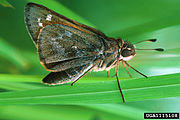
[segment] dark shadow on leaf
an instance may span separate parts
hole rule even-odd
[[[0,93],[5,92],[9,92],[13,90],[9,90],[1,88],[0,89]]]
[[[96,114],[89,120],[102,120],[100,117],[100,115]]]

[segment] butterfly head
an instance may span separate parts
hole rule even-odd
[[[120,42],[121,46],[120,44],[121,48],[120,46],[120,60],[127,61],[131,60],[136,54],[135,47],[134,45],[127,41],[125,41],[121,40]]]

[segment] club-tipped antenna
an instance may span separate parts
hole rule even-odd
[[[160,51],[164,51],[164,49],[162,48],[150,49],[142,49],[136,48],[136,50],[149,50]]]
[[[134,43],[135,44],[137,44],[143,42],[156,42],[158,40],[156,39],[147,39],[149,40],[145,40]]]

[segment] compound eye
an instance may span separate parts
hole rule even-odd
[[[126,49],[122,51],[122,56],[125,57],[131,56],[131,51],[127,49]]]

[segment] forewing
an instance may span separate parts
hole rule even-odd
[[[103,45],[101,39],[95,34],[91,35],[72,27],[64,25],[58,24],[51,24],[53,25],[48,25],[42,29],[38,38],[37,45],[39,55],[41,63],[47,70],[55,72],[61,71],[72,67],[76,67],[77,66],[86,64],[93,61],[98,58],[100,52]]]
[[[49,9],[41,5],[40,5],[33,3],[28,3],[25,8],[25,19],[26,25],[33,40],[35,44],[38,49],[38,51],[41,63],[45,68],[46,69],[53,72],[57,72],[62,71],[69,68],[78,66],[79,65],[84,65],[88,63],[93,61],[98,58],[100,51],[102,52],[102,41],[99,39],[106,38],[106,36],[101,32],[95,29],[79,23],[72,20]]]
[[[51,85],[62,84],[67,83],[73,81],[75,81],[79,79],[84,75],[90,70],[92,69],[93,65],[94,64],[90,63],[82,66],[78,66],[74,68],[72,68],[59,72],[52,72],[46,76],[43,80],[43,83]]]
[[[80,30],[87,33],[87,34],[91,34],[94,33],[99,35],[103,37],[106,37],[102,32],[98,31],[95,29],[90,27],[83,24],[81,24],[68,18],[53,11],[41,5],[33,3],[28,3],[25,8],[25,19],[26,25],[33,40],[36,45],[38,38],[41,29],[48,25],[53,24],[60,24],[69,26]]]

